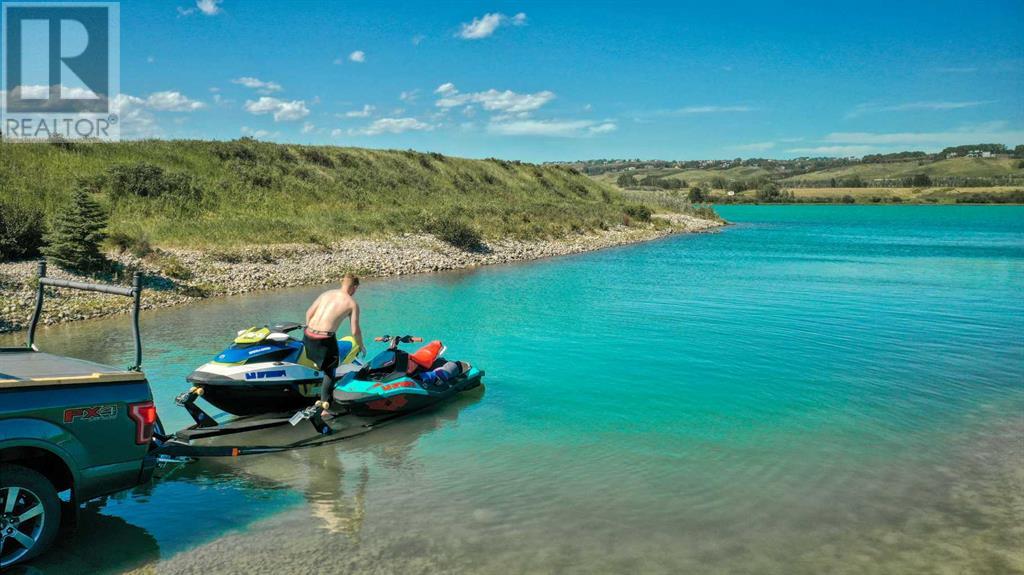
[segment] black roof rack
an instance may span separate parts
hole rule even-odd
[[[140,272],[134,272],[132,287],[127,287],[107,284],[91,283],[46,277],[47,265],[45,260],[40,260],[38,264],[38,284],[34,311],[29,327],[27,347],[34,351],[40,351],[34,346],[35,333],[42,311],[46,286],[73,289],[124,296],[133,298],[132,317],[134,341],[135,345],[135,364],[128,369],[131,371],[141,371],[142,353],[139,320],[140,304],[142,288]]]

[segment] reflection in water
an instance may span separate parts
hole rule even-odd
[[[313,516],[321,520],[328,531],[334,534],[341,534],[357,539],[365,516],[365,507],[366,491],[369,480],[369,471],[366,465],[360,466],[358,483],[352,498],[346,497],[341,486],[344,479],[344,472],[340,464],[319,465],[310,477],[311,485],[306,494]],[[319,484],[329,489],[315,489]],[[336,491],[329,490],[330,486],[336,486]]]

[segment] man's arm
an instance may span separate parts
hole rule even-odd
[[[363,340],[360,324],[360,309],[358,304],[354,299],[350,320],[350,324],[352,335],[360,349],[359,354],[365,354],[366,350]]]

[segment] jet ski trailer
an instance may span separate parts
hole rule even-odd
[[[396,417],[360,418],[342,417],[319,423],[332,430],[326,434],[307,425],[291,425],[292,413],[279,413],[247,416],[243,416],[212,426],[193,425],[169,435],[155,434],[155,454],[163,461],[186,461],[204,457],[235,457],[243,455],[262,454],[312,447],[333,443],[366,433]]]
[[[195,406],[194,401],[201,394],[193,390],[178,397],[197,423],[170,435],[164,435],[162,429],[156,436],[157,454],[166,459],[229,456],[275,452],[327,444],[351,438],[409,414],[416,413],[475,389],[482,389],[483,371],[464,362],[451,362],[441,357],[446,347],[439,341],[432,341],[413,354],[399,349],[401,343],[421,342],[422,338],[407,336],[380,336],[374,340],[390,345],[365,365],[354,363],[344,366],[347,370],[337,383],[330,408],[336,415],[326,420],[321,417],[322,404],[306,399],[305,408],[299,412],[281,405],[269,413],[250,413],[242,408],[243,414],[225,421],[218,421]],[[289,324],[265,329],[264,337],[255,343],[263,342],[268,334],[284,333],[296,328]],[[190,376],[209,368],[207,363]],[[288,345],[286,338],[279,338],[278,344]],[[313,434],[309,425],[300,425],[304,420],[312,424]],[[269,363],[257,361],[252,367]],[[247,340],[239,344],[235,345],[252,345]],[[251,340],[240,333],[239,339]]]

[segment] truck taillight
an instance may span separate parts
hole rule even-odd
[[[156,409],[153,401],[141,402],[143,403],[129,404],[129,415],[136,423],[136,444],[147,444],[152,440],[154,427],[157,417]]]

